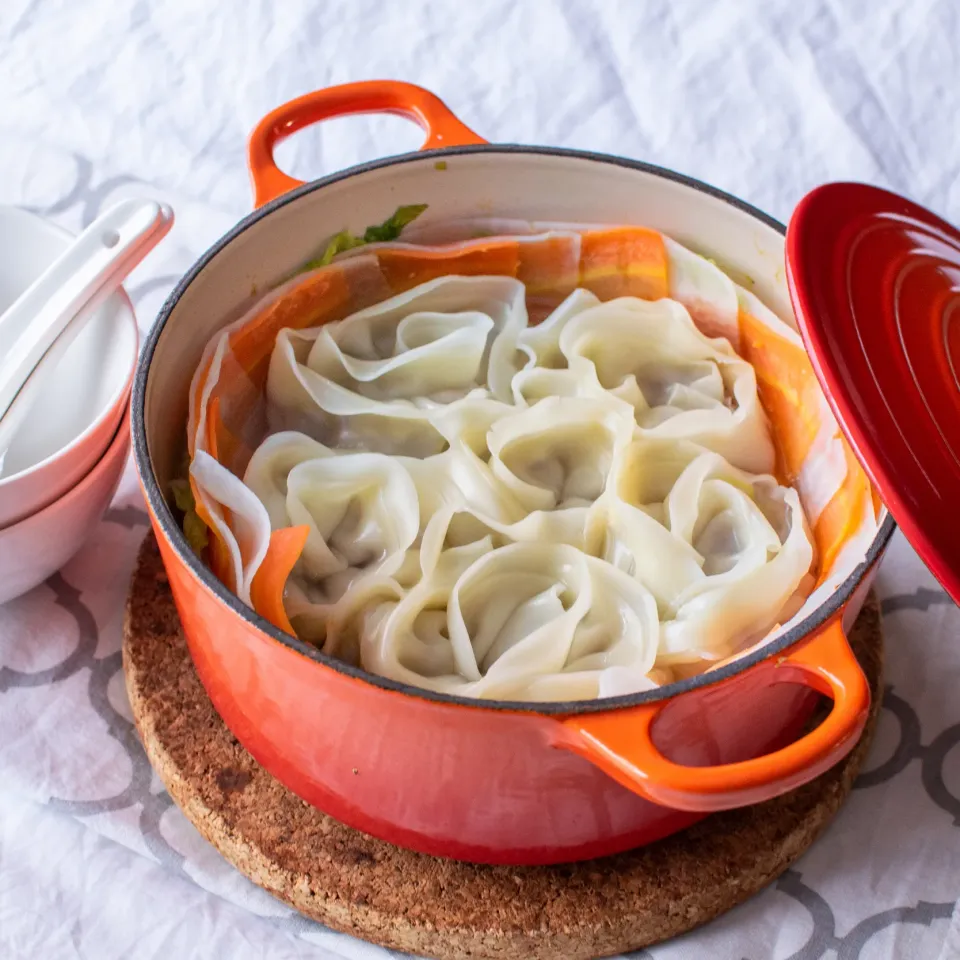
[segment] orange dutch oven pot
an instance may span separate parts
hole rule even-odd
[[[183,459],[189,384],[205,344],[215,331],[250,305],[252,297],[314,254],[319,241],[350,225],[377,222],[400,203],[427,203],[434,217],[498,216],[543,221],[635,223],[653,227],[701,251],[712,251],[753,279],[755,292],[788,316],[783,226],[735,198],[673,172],[617,157],[551,148],[486,144],[429,92],[407,84],[368,81],[320,91],[287,103],[265,118],[250,137],[249,160],[257,209],[211,248],[180,282],[164,306],[144,348],[134,387],[133,425],[136,462],[160,549],[195,667],[214,705],[240,743],[271,773],[305,800],[343,822],[398,845],[441,856],[486,863],[541,864],[603,856],[657,840],[717,811],[764,801],[811,780],[844,757],[861,734],[869,706],[869,688],[846,639],[895,525],[885,511],[872,540],[850,564],[850,573],[820,605],[775,640],[708,673],[649,692],[585,702],[539,704],[467,700],[401,685],[339,662],[269,624],[229,592],[190,550],[170,505],[168,491]],[[305,126],[338,115],[387,111],[414,119],[427,133],[422,151],[367,163],[306,184],[281,172],[272,160],[275,143]],[[832,699],[832,708],[817,728],[804,732],[820,694]]]

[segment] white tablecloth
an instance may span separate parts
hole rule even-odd
[[[145,331],[174,281],[209,244],[251,208],[244,158],[246,134],[262,114],[292,96],[326,84],[380,77],[411,80],[433,89],[474,129],[491,139],[587,148],[646,159],[707,180],[784,219],[805,191],[825,179],[864,179],[907,194],[960,223],[960,8],[955,0],[490,0],[348,0],[263,2],[196,0],[1,0],[0,5],[0,202],[28,206],[75,230],[124,193],[151,193],[174,204],[177,227],[127,284]],[[120,668],[120,629],[127,580],[145,522],[131,468],[110,514],[83,551],[46,585],[0,609],[0,956],[5,958],[384,957],[386,952],[329,932],[300,918],[237,875],[190,827],[153,777],[130,723]],[[878,579],[886,616],[888,667],[886,704],[868,771],[828,833],[786,875],[750,902],[691,935],[638,955],[659,960],[960,958],[960,629],[960,615],[898,534]],[[304,133],[279,153],[290,171],[306,178],[419,145],[419,130],[400,119],[342,120]]]

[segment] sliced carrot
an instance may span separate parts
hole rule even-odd
[[[519,243],[515,238],[496,238],[450,249],[428,248],[417,250],[398,248],[384,248],[375,252],[382,272],[393,293],[406,291],[430,280],[449,275],[474,276],[490,275],[517,277],[520,262]]]
[[[585,231],[581,237],[580,283],[604,301],[622,296],[634,296],[654,301],[669,295],[668,260],[662,235],[656,231],[635,226],[605,230]]]
[[[841,549],[859,527],[867,500],[871,495],[871,486],[862,468],[845,439],[838,433],[837,440],[842,444],[847,470],[842,484],[823,510],[814,526],[814,535],[819,553],[821,574],[818,580],[818,586],[829,573]]]
[[[532,297],[527,297],[526,303],[528,315],[528,321],[531,326],[536,326],[543,322],[562,302],[565,297],[558,295],[554,296],[546,295],[540,295]]]
[[[209,455],[219,462],[220,458],[219,453],[221,431],[220,426],[220,397],[213,395],[208,400],[206,411],[206,450]]]
[[[246,465],[252,455],[252,450],[248,450],[242,437],[227,427],[223,418],[221,396],[213,396],[208,404],[207,411],[208,453],[237,476],[242,476]]]
[[[262,393],[235,379],[231,382],[229,378],[223,386],[223,393],[217,393],[210,399],[207,409],[207,450],[217,461],[239,477],[243,476],[256,445],[256,437],[264,435],[267,428]],[[231,396],[228,392],[231,388],[236,392]],[[216,391],[222,390],[219,383]]]
[[[776,474],[781,483],[794,484],[820,427],[820,388],[807,354],[799,347],[777,334],[745,310],[739,313],[740,355],[754,367],[757,377],[760,400],[772,423],[778,460]]]
[[[296,635],[284,608],[283,595],[286,582],[306,543],[309,527],[304,525],[279,529],[271,534],[269,546],[265,558],[254,576],[251,586],[251,599],[255,610],[276,627],[292,635]]]
[[[518,243],[518,261],[517,278],[524,284],[528,298],[537,298],[547,294],[557,302],[575,289],[579,278],[579,266],[576,239],[572,234]]]
[[[271,355],[279,332],[284,328],[301,329],[318,325],[340,317],[350,298],[350,290],[344,271],[336,267],[330,267],[322,272],[308,277],[232,333],[228,341],[233,355],[255,388],[262,389],[265,383]]]
[[[198,488],[194,480],[191,476],[189,482],[194,496],[196,513],[208,528],[210,533],[207,549],[211,568],[213,572],[229,590],[236,592],[236,585],[234,581],[232,560],[228,548],[213,523],[210,515],[200,497]]]
[[[195,451],[195,439],[199,425],[202,394],[206,384],[206,380],[213,362],[213,355],[204,362],[201,376],[197,378],[193,399],[193,414],[188,425],[188,452],[191,458]]]
[[[770,419],[778,454],[777,475],[781,483],[794,484],[821,427],[820,387],[808,356],[801,348],[780,336],[743,309],[739,315],[740,337],[740,353],[756,370],[760,399]],[[845,439],[838,432],[836,441],[842,443],[846,467],[845,478],[812,527],[818,553],[820,574],[818,584],[829,574],[843,546],[859,527],[868,496],[877,510],[878,500],[867,477]]]

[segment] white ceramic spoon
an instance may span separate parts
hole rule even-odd
[[[13,437],[43,385],[45,369],[49,371],[99,306],[108,298],[154,246],[167,234],[174,220],[171,208],[151,200],[122,200],[88,226],[52,265],[0,316],[0,468]]]

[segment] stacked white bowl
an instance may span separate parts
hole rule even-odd
[[[40,395],[16,433],[0,466],[0,604],[42,583],[76,553],[98,523],[116,492],[130,450],[129,397],[138,354],[138,330],[131,302],[121,287],[101,306],[49,372],[45,371]],[[70,233],[33,214],[14,207],[0,206],[0,313],[7,309],[71,242]]]

